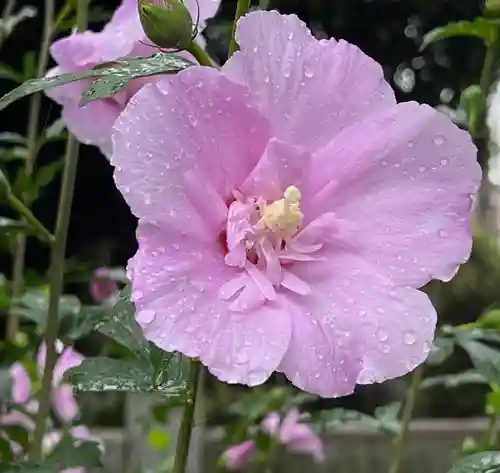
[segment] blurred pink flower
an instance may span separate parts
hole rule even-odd
[[[448,281],[470,254],[472,240],[470,228],[471,202],[480,185],[481,172],[470,136],[433,108],[412,102],[398,104],[379,64],[345,41],[317,40],[297,17],[262,11],[248,14],[238,23],[237,38],[241,49],[219,70],[197,66],[143,88],[131,101],[115,125],[113,157],[116,183],[138,220],[138,250],[127,266],[138,320],[147,338],[166,351],[177,351],[199,359],[223,382],[259,385],[275,371],[283,372],[296,387],[327,397],[347,395],[359,384],[379,382],[408,373],[427,358],[434,335],[437,314],[426,295],[418,289],[434,278]]]
[[[241,469],[248,465],[253,456],[255,452],[255,444],[253,440],[248,440],[244,442],[230,447],[222,454],[222,460],[224,465],[227,469],[232,471]]]
[[[112,61],[125,56],[146,56],[157,52],[157,48],[151,45],[144,34],[139,20],[137,0],[123,0],[110,21],[101,32],[86,31],[82,33],[76,33],[52,43],[51,54],[58,66],[50,71],[49,75],[86,70],[104,62]],[[132,96],[147,82],[154,82],[157,77],[134,81],[125,90],[110,98],[91,102],[83,107],[79,106],[80,98],[88,83],[84,81],[76,82],[47,91],[47,95],[63,106],[62,117],[70,131],[83,143],[98,146],[105,155],[111,154],[111,132],[113,124]],[[199,23],[198,28],[200,32],[205,28],[206,20],[214,16],[220,4],[220,0],[184,0],[195,22],[197,15],[199,2]],[[197,41],[203,42],[200,34]]]
[[[31,385],[29,376],[24,367],[20,362],[15,362],[9,369],[12,379],[12,400],[17,404],[24,404],[28,401],[30,393]]]
[[[277,413],[270,413],[263,421],[261,427],[264,432],[275,438],[281,444],[285,446],[291,452],[310,454],[318,462],[323,462],[325,458],[323,442],[319,436],[315,434],[309,426],[299,422],[299,411],[296,409],[291,409],[285,416],[282,421]],[[256,449],[255,444],[253,440],[249,440],[231,447],[223,453],[222,459],[227,469],[232,470],[238,470],[244,468],[250,461]]]
[[[119,290],[118,286],[115,280],[111,279],[108,275],[108,271],[104,268],[98,268],[93,272],[93,276],[91,280],[90,287],[90,291],[93,298],[95,302],[103,302],[109,299],[118,294]]]
[[[62,379],[65,372],[71,368],[80,365],[84,358],[81,354],[69,347],[65,347],[60,341],[56,341],[56,347],[59,357],[54,368],[53,379],[53,384],[52,403],[54,411],[58,418],[63,422],[67,423],[71,422],[75,419],[79,412],[78,406],[75,399],[72,386],[67,383],[62,383]],[[40,372],[42,373],[45,365],[46,349],[46,345],[43,341],[38,351],[37,361]]]

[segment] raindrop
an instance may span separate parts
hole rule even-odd
[[[411,345],[415,344],[416,340],[416,336],[414,332],[410,331],[409,331],[405,333],[403,337],[403,340],[406,345]]]
[[[446,166],[448,163],[449,162],[448,159],[444,158],[442,160],[441,158],[441,162],[440,160],[442,166]]]
[[[309,78],[313,78],[314,76],[314,71],[311,69],[306,67],[304,70],[304,73],[305,77]]]
[[[379,341],[383,342],[387,341],[389,337],[387,333],[387,332],[383,331],[385,330],[379,329],[377,332],[377,336],[379,340]]]
[[[418,170],[420,171],[418,172],[424,172],[428,169],[424,166],[419,166]]]
[[[446,141],[446,139],[445,137],[441,135],[438,135],[433,138],[433,143],[438,146],[439,146],[443,145]]]

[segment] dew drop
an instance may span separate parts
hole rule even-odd
[[[424,166],[419,166],[418,170],[420,171],[418,172],[424,172],[428,169]]]
[[[404,343],[409,346],[415,344],[416,340],[416,335],[414,332],[410,331],[409,331],[404,334],[403,339]]]
[[[377,332],[377,336],[379,340],[379,341],[383,342],[387,341],[389,337],[388,336],[387,332],[381,329],[380,328]]]
[[[311,69],[307,67],[304,69],[304,73],[305,77],[309,78],[313,78],[314,76],[314,71]]]
[[[446,142],[446,138],[442,135],[437,135],[433,138],[433,142],[436,146],[440,146],[442,145]]]
[[[449,160],[445,158],[442,158],[440,162],[442,166],[446,166],[449,162]]]

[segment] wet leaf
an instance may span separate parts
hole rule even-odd
[[[480,342],[472,340],[459,338],[459,342],[461,346],[468,354],[476,370],[489,382],[500,384],[500,352],[498,349],[494,349]]]
[[[98,66],[91,70],[68,73],[50,77],[38,78],[28,80],[18,87],[0,98],[0,110],[4,109],[13,102],[33,93],[84,79],[99,78],[107,78],[109,82],[100,81],[100,85],[93,87],[83,95],[82,105],[91,101],[109,96],[111,92],[107,85],[119,83],[124,87],[131,80],[141,77],[177,72],[191,66],[191,62],[175,54],[161,52],[148,57],[133,57],[120,59],[116,61]]]
[[[460,36],[464,36],[475,37],[483,40],[486,46],[491,46],[497,41],[498,35],[498,26],[484,18],[479,17],[472,21],[462,21],[454,23],[450,23],[445,26],[433,29],[425,35],[420,49],[423,50],[430,44],[443,39]]]
[[[468,370],[458,373],[430,377],[423,380],[420,386],[420,389],[428,389],[437,386],[443,386],[446,388],[455,388],[463,385],[474,384],[487,384],[487,381],[483,375],[474,370]]]
[[[459,460],[448,473],[493,473],[500,470],[500,451],[485,451],[468,456]]]

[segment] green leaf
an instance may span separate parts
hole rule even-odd
[[[12,232],[17,233],[32,233],[34,230],[29,224],[24,221],[19,221],[13,220],[9,218],[4,217],[0,217],[0,233]]]
[[[96,99],[108,97],[110,92],[108,84],[121,84],[124,88],[129,81],[137,78],[177,72],[191,66],[191,62],[171,53],[160,52],[149,57],[135,57],[125,58],[98,66],[91,70],[63,74],[50,77],[31,79],[5,95],[0,100],[0,110],[4,109],[13,102],[33,93],[84,79],[95,78],[106,78],[110,82],[102,81],[83,95],[82,105]]]
[[[187,386],[187,380],[190,367],[190,359],[177,352],[173,353],[163,352],[163,356],[161,360],[161,364],[157,365],[151,364],[154,377],[153,377],[156,389],[160,391],[170,393],[170,405],[175,401],[179,401],[183,399]],[[151,353],[162,351],[156,347]],[[178,396],[175,395],[177,391]]]
[[[500,451],[487,451],[485,452],[480,452],[461,459],[457,462],[449,472],[450,473],[494,473],[500,469]]]
[[[29,445],[30,439],[30,433],[23,427],[19,425],[6,425],[4,426],[0,426],[0,431],[4,432],[10,440],[15,442],[20,445],[25,449]]]
[[[454,338],[438,335],[435,340],[426,362],[430,366],[435,366],[441,364],[453,354],[455,346],[455,342]]]
[[[450,23],[445,26],[437,28],[427,33],[424,37],[420,50],[424,49],[430,44],[443,39],[458,36],[466,36],[475,37],[483,40],[486,46],[491,46],[497,41],[498,35],[498,26],[484,18],[480,17],[472,21],[462,21],[454,23]]]
[[[96,330],[106,335],[127,348],[139,358],[145,359],[149,362],[150,356],[148,343],[145,339],[141,329],[135,319],[135,307],[130,299],[131,293],[130,285],[127,285],[121,292],[116,303],[112,308],[102,307],[93,311],[93,319],[83,321],[87,327],[90,325]]]
[[[477,133],[485,115],[486,107],[486,99],[483,91],[479,85],[472,85],[463,90],[461,97],[461,104],[467,114],[468,128],[471,133]]]
[[[399,413],[401,409],[401,403],[397,402],[384,406],[377,407],[374,413],[375,417],[379,422],[379,428],[382,433],[391,437],[399,435],[401,432],[401,423],[399,419]]]
[[[27,143],[27,139],[23,136],[17,133],[9,132],[3,132],[1,133],[0,134],[0,141],[6,143],[24,145],[28,144]]]
[[[474,370],[467,370],[459,373],[443,375],[427,378],[423,380],[420,386],[420,389],[427,389],[438,386],[443,386],[446,388],[455,388],[463,385],[474,384],[487,384],[487,381],[483,375]]]
[[[10,462],[14,459],[14,455],[11,448],[10,443],[5,438],[1,437],[0,438],[0,465],[1,467],[3,463],[7,463]]]
[[[154,387],[152,383],[152,373],[151,366],[143,360],[124,360],[101,357],[85,359],[82,364],[69,370],[67,376],[77,391],[120,391],[131,392],[135,391],[146,392],[154,391]]]
[[[0,160],[2,161],[25,160],[28,155],[28,151],[26,147],[20,146],[14,146],[12,147],[0,147]]]
[[[37,13],[37,9],[31,6],[25,6],[16,13],[5,18],[0,19],[0,34],[3,38],[7,38],[20,23],[28,19],[36,17]]]
[[[498,349],[494,349],[480,342],[475,341],[458,337],[459,342],[461,346],[468,354],[476,370],[489,382],[500,384],[500,352]]]
[[[22,83],[24,79],[24,77],[22,73],[15,70],[15,69],[8,65],[4,63],[0,63],[0,79],[9,80],[10,80],[17,83]]]
[[[44,137],[45,141],[51,141],[60,138],[63,133],[66,129],[65,121],[61,118],[56,120],[49,126],[44,130]]]
[[[335,409],[320,411],[312,415],[315,422],[320,424],[327,430],[349,423],[354,422],[357,424],[370,430],[377,430],[380,424],[378,420],[371,416],[367,415],[355,410],[340,408],[333,408]]]

